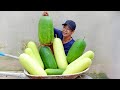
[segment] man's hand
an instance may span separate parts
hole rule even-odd
[[[48,12],[46,11],[44,11],[42,15],[45,16],[49,16]]]

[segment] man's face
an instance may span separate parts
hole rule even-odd
[[[62,33],[64,37],[71,36],[72,35],[74,31],[71,30],[68,26],[69,25],[63,25],[63,28]]]

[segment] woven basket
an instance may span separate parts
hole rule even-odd
[[[25,70],[24,69],[24,74],[30,78],[31,79],[74,79],[81,75],[85,73],[90,69],[88,68],[83,71],[79,73],[66,75],[51,75],[43,76],[35,75],[31,75]]]

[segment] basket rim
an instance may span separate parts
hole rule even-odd
[[[33,77],[63,77],[72,76],[76,76],[77,74],[77,76],[82,74],[88,71],[90,69],[88,68],[83,71],[78,73],[72,74],[60,75],[46,75],[48,76],[42,75],[33,75],[29,74],[24,68],[24,73],[26,76]]]

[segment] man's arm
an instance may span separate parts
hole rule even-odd
[[[57,34],[57,37],[61,39],[62,41],[63,36],[62,35],[62,31],[55,28],[54,29],[54,36],[55,38]]]
[[[54,37],[56,37],[56,34],[58,38],[62,39],[62,31],[58,30],[59,29],[54,28]],[[42,15],[45,16],[49,16],[48,12],[46,11],[44,11]]]

